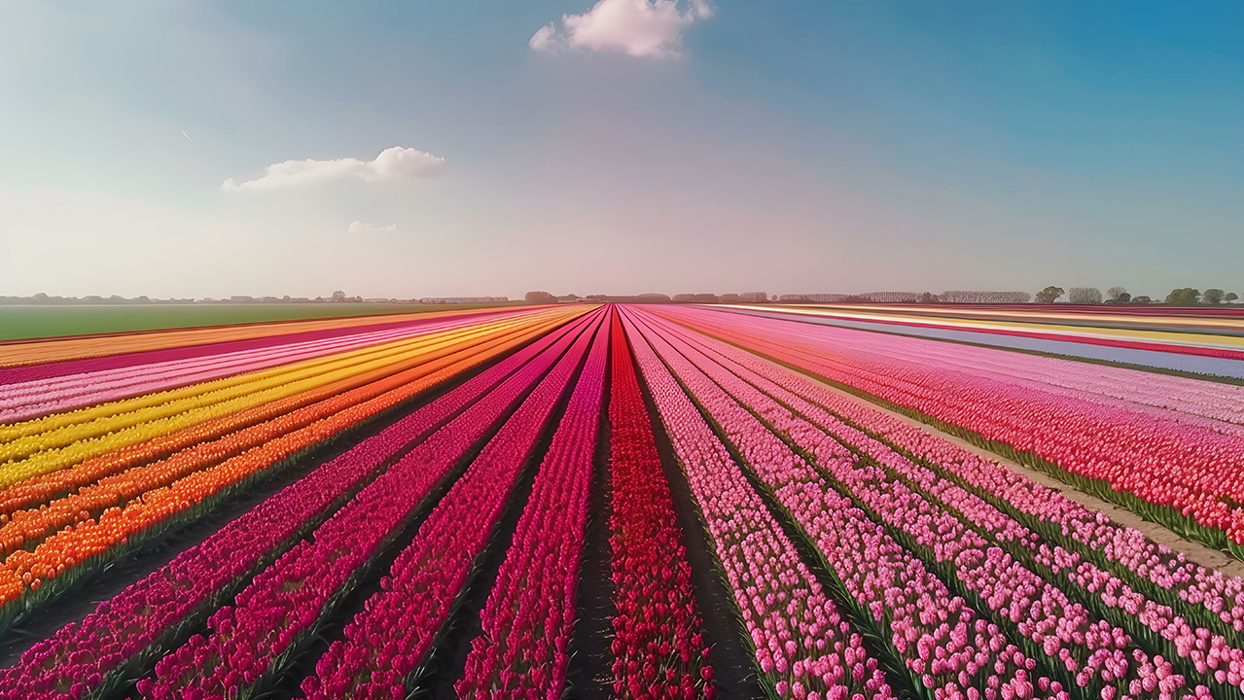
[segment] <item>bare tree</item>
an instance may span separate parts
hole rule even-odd
[[[1068,299],[1071,304],[1101,304],[1103,300],[1101,291],[1097,288],[1074,287],[1069,290]]]

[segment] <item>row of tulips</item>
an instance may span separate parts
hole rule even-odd
[[[495,345],[475,346],[468,344],[447,356],[318,403],[320,412],[311,423],[285,433],[216,464],[195,471],[166,486],[149,491],[121,508],[106,510],[98,519],[90,517],[45,539],[31,551],[23,549],[10,554],[0,569],[0,623],[30,612],[59,592],[174,524],[194,517],[256,478],[290,463],[303,453],[406,402],[455,374],[549,330],[541,323],[514,337],[499,339]],[[264,424],[280,423],[284,416]]]
[[[121,506],[145,492],[168,485],[177,479],[269,441],[280,435],[312,423],[324,415],[324,401],[290,410],[287,403],[286,410],[273,416],[266,406],[257,407],[257,413],[269,414],[269,418],[218,438],[201,441],[164,459],[136,466],[119,473],[103,475],[66,495],[44,500],[25,509],[3,514],[0,521],[7,520],[0,528],[0,549],[6,555],[20,548],[31,548],[52,532],[99,515],[108,508]],[[428,364],[460,348],[461,343],[438,348],[364,376],[354,378],[351,383],[375,378],[375,374],[394,373],[405,371],[426,372]],[[347,388],[337,382],[328,398],[335,398],[343,394]],[[488,337],[473,338],[474,347],[486,350]],[[358,400],[376,392],[355,388],[354,395]],[[65,472],[99,471],[74,468]]]
[[[241,592],[233,605],[223,607],[210,617],[208,633],[197,635],[155,665],[155,678],[139,681],[139,691],[148,698],[247,698],[268,675],[281,670],[324,615],[332,612],[379,555],[407,525],[436,485],[450,475],[465,456],[526,397],[526,405],[554,406],[586,350],[585,335],[567,334],[533,360],[402,457],[313,533],[312,538],[296,544]],[[539,425],[524,425],[525,429],[538,431]],[[540,387],[528,397],[537,381]]]
[[[637,379],[633,359],[619,320],[615,320],[612,340],[610,397],[609,402],[610,441],[612,577],[617,614],[613,621],[613,695],[622,700],[655,700],[659,698],[712,699],[714,688],[704,677],[710,664],[681,533],[676,518],[669,484],[663,471],[649,417]],[[680,691],[689,685],[690,693]]]
[[[814,422],[826,425],[836,418],[965,489],[1076,557],[1083,557],[1199,625],[1214,630],[1239,647],[1244,625],[1244,579],[1223,574],[1195,563],[1166,546],[1155,543],[1138,530],[1121,525],[1048,488],[927,432],[760,359],[735,347],[697,334],[681,333],[682,337],[741,374],[752,374],[751,383],[772,382],[765,391]]]
[[[1207,628],[1192,625],[1164,603],[1147,598],[1141,591],[1155,589],[1153,583],[1134,590],[1113,574],[1082,558],[1074,540],[1069,552],[1056,543],[1050,543],[973,492],[968,491],[924,459],[908,459],[909,451],[903,454],[815,405],[746,368],[742,364],[763,365],[752,358],[728,369],[848,445],[882,472],[875,476],[892,490],[902,492],[909,489],[971,528],[966,533],[952,522],[939,532],[946,541],[945,558],[956,556],[956,549],[972,543],[979,550],[985,542],[1026,564],[1031,571],[1017,570],[1031,584],[1035,574],[1062,587],[1052,597],[1065,592],[1085,607],[1142,640],[1147,649],[1158,649],[1170,660],[1182,659],[1192,663],[1181,664],[1191,679],[1200,676],[1203,684],[1241,687],[1244,682],[1244,653],[1227,642],[1220,630],[1228,629],[1216,619]],[[812,383],[787,373],[788,383],[813,388]],[[852,484],[852,476],[830,471],[844,484]],[[1110,521],[1102,515],[1092,520],[1101,528]],[[852,403],[839,397],[831,397],[836,405]],[[775,375],[782,372],[768,364],[767,369]],[[738,352],[725,345],[722,353]],[[1205,578],[1224,582],[1224,576]],[[769,407],[778,416],[782,410]],[[862,472],[857,464],[854,474]],[[910,500],[913,494],[903,493]]]
[[[633,322],[628,310],[624,323],[638,366],[664,424],[738,608],[745,646],[753,651],[764,688],[770,696],[813,700],[853,698],[880,699],[894,697],[890,683],[901,681],[880,670],[877,659],[866,652],[861,634],[843,616],[798,555],[796,548],[694,404],[649,345],[649,341]]]
[[[573,332],[573,326],[539,339],[364,441],[263,502],[204,541],[100,606],[82,622],[68,625],[24,653],[16,667],[0,671],[0,699],[61,699],[108,691],[130,676],[146,674],[163,651],[187,636],[207,614],[229,598],[254,574],[333,512],[412,443],[416,443],[491,390],[567,332]]]
[[[927,339],[903,338],[901,342],[887,346],[891,360],[915,364],[933,362],[945,368],[979,377],[1005,377],[1012,381],[1031,383],[1054,395],[1082,398],[1129,410],[1145,412],[1170,420],[1172,411],[1182,414],[1180,418],[1214,430],[1226,430],[1238,435],[1244,422],[1244,408],[1239,404],[1244,398],[1244,386],[1148,372],[1138,375],[1137,370],[1107,365],[1091,365],[1076,361],[1011,352],[1001,349],[949,344]],[[784,329],[803,344],[823,342],[818,327],[804,324],[783,324]],[[680,310],[673,310],[673,315],[686,319]],[[844,330],[825,327],[825,331]],[[746,324],[736,329],[743,333]],[[797,331],[784,328],[793,325]],[[845,346],[849,352],[854,343]]]
[[[1037,670],[1036,660],[1019,649],[1001,629],[947,589],[946,584],[846,497],[834,490],[819,473],[687,360],[652,327],[644,325],[642,333],[679,378],[730,441],[744,463],[748,464],[782,511],[815,546],[825,566],[865,624],[871,620],[875,637],[889,642],[889,651],[902,662],[888,675],[898,682],[911,673],[913,690],[929,693],[936,699],[1019,697],[1070,698],[1062,683]],[[847,451],[828,440],[820,448],[821,459],[841,458]]]
[[[1059,547],[1041,546],[1042,556],[1030,555],[1038,550],[1036,535],[951,482],[940,478],[834,418],[819,436],[808,422],[686,344],[682,351],[713,375],[719,386],[772,424],[790,442],[811,455],[831,437],[870,448],[866,453],[817,460],[819,466],[857,503],[875,519],[888,525],[896,537],[969,595],[977,597],[1016,638],[1028,638],[1030,652],[1058,658],[1052,665],[1066,667],[1066,679],[1097,694],[1155,698],[1165,692],[1179,698],[1185,685],[1196,685],[1195,694],[1207,693],[1213,680],[1203,674],[1197,681],[1177,672],[1170,661],[1176,657],[1174,644],[1165,648],[1171,659],[1147,652],[1155,645],[1134,641],[1128,631],[1158,622],[1175,636],[1187,628],[1181,619],[1172,619],[1169,608],[1152,604],[1131,611],[1132,617],[1116,614],[1091,599],[1096,586],[1110,588],[1099,572],[1080,571],[1081,577],[1059,578],[1054,563],[1069,564],[1071,557]],[[1233,649],[1208,649],[1211,658],[1223,658],[1222,679],[1237,675],[1228,662]],[[1051,580],[1059,580],[1088,606],[1071,598]],[[1093,581],[1088,590],[1075,588],[1085,577]],[[1112,625],[1110,621],[1128,624],[1127,628]]]
[[[334,642],[316,664],[316,674],[303,681],[302,688],[308,698],[388,698],[402,694],[425,660],[473,574],[473,567],[489,541],[538,438],[553,411],[559,384],[548,382],[511,417],[433,509],[412,540],[397,557],[388,575],[381,580],[381,590],[364,603],[364,608],[345,629],[344,639]],[[576,395],[581,391],[582,383],[575,388]],[[564,421],[558,435],[566,429]]]
[[[1023,367],[1032,360],[1016,354],[1008,372],[969,372],[941,360],[964,351],[958,345],[705,311],[680,309],[666,313],[701,329],[867,395],[1036,468],[1047,470],[1073,485],[1159,521],[1178,532],[1244,554],[1244,438],[1228,423],[1106,400],[1100,394],[1054,391],[1052,385],[1024,379]],[[1037,358],[1061,364],[1067,373],[1092,372],[1094,366],[1069,361]],[[906,347],[919,354],[919,361],[902,359],[898,352]],[[1146,383],[1149,374],[1131,373],[1134,383]],[[1198,389],[1201,383],[1185,379]]]
[[[233,352],[203,355],[196,358],[149,363],[140,362],[97,372],[78,373],[29,381],[0,384],[0,423],[20,421],[50,414],[216,379],[246,372],[252,372],[290,363],[476,323],[477,319],[462,317],[417,324],[404,324],[401,328],[359,333],[340,337],[283,344]]]
[[[514,697],[553,698],[561,696],[569,659],[567,648],[575,619],[578,581],[594,470],[594,459],[610,345],[613,311],[606,311],[608,317],[596,337],[558,429],[543,460],[494,586],[480,615],[482,633],[472,641],[463,678],[454,685],[459,698]]]
[[[392,374],[423,365],[474,344],[483,348],[503,338],[524,333],[540,326],[537,318],[528,323],[493,325],[485,335],[460,338],[452,344],[429,350],[404,362],[382,367],[247,409],[88,459],[74,466],[29,479],[0,491],[0,526],[5,525],[16,511],[38,507],[112,475],[152,461],[166,458],[188,448],[224,439],[233,440],[231,434],[360,387]],[[246,449],[258,443],[242,441],[239,448]]]
[[[469,328],[434,334],[293,364],[252,374],[244,374],[45,417],[0,428],[0,488],[72,465],[84,460],[175,431],[356,375],[413,359],[462,335],[477,336],[485,328]]]
[[[748,314],[780,318],[793,318],[830,325],[868,328],[905,335],[952,338],[986,346],[1035,348],[1067,356],[1100,358],[1116,362],[1131,362],[1150,367],[1180,369],[1212,374],[1214,370],[1244,360],[1244,351],[1229,337],[1239,328],[1229,320],[1222,324],[1188,325],[1172,317],[1143,320],[1134,317],[1094,315],[1069,320],[1066,316],[1054,315],[1044,318],[1026,309],[1008,317],[989,319],[982,323],[964,318],[963,307],[944,314],[925,315],[924,309],[893,307],[886,309],[825,309],[801,306],[795,307],[743,307]]]

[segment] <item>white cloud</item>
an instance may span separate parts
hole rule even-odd
[[[556,30],[554,22],[550,23],[540,28],[532,37],[529,42],[530,48],[537,51],[554,52],[562,47],[556,36]]]
[[[330,160],[290,160],[273,164],[267,167],[262,177],[237,184],[232,178],[225,180],[221,188],[227,191],[244,190],[258,191],[315,184],[353,178],[370,182],[431,177],[440,173],[445,159],[412,148],[392,147],[381,152],[374,160],[366,162],[353,158]]]
[[[707,19],[713,15],[713,8],[707,0],[689,0],[684,11],[680,6],[680,0],[601,0],[582,15],[563,15],[561,33],[552,22],[540,28],[531,38],[528,45],[534,50],[553,53],[567,45],[573,48],[598,51],[603,50],[621,51],[629,56],[659,58],[680,55],[684,30],[698,19]]]
[[[380,232],[391,232],[396,230],[396,223],[385,226],[380,226],[364,223],[360,221],[355,221],[348,226],[348,233],[351,235],[363,235],[372,234]]]

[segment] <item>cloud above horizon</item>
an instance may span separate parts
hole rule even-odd
[[[346,158],[330,160],[288,160],[267,166],[262,177],[239,184],[232,178],[226,179],[220,189],[227,191],[247,190],[258,191],[322,184],[329,182],[352,179],[373,182],[425,178],[437,176],[442,169],[445,159],[417,149],[396,146],[384,150],[373,160],[364,162],[355,158]]]
[[[349,225],[348,232],[351,235],[364,235],[382,232],[392,232],[396,230],[396,223],[385,226],[380,226],[362,222],[356,220]]]
[[[703,20],[713,16],[713,6],[706,0],[689,0],[685,11],[679,8],[680,0],[600,0],[591,9],[580,15],[562,15],[562,30],[558,30],[555,23],[551,22],[537,30],[528,43],[533,50],[546,53],[554,53],[566,48],[596,51],[619,51],[633,57],[654,58],[676,57],[681,55],[683,31],[698,19]]]

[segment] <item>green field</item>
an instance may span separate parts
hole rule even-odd
[[[310,319],[413,313],[520,305],[524,302],[501,302],[497,303],[463,305],[441,304],[286,303],[276,304],[165,304],[103,305],[56,305],[0,306],[0,341],[106,333]]]

